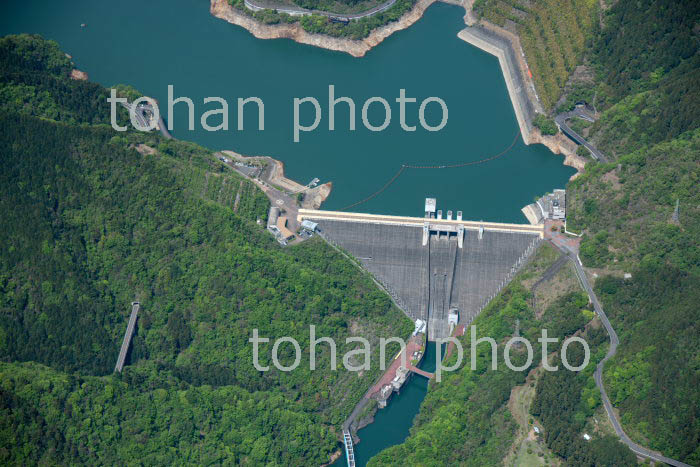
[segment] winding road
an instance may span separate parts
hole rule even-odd
[[[589,143],[581,136],[572,129],[566,122],[569,118],[578,117],[583,118],[590,121],[580,108],[576,108],[575,110],[557,115],[555,118],[555,122],[562,132],[569,137],[574,140],[577,144],[582,145],[587,148],[595,159],[604,163],[608,162],[607,157]]]
[[[610,338],[610,346],[606,355],[599,363],[594,374],[595,382],[601,393],[601,397],[607,414],[615,431],[622,442],[626,445],[636,454],[640,456],[645,457],[657,462],[662,462],[673,466],[686,467],[691,467],[689,465],[654,452],[639,445],[632,441],[624,431],[609,399],[603,383],[603,371],[605,363],[616,354],[617,348],[620,342],[618,337],[607,317],[594,292],[590,284],[576,252],[567,245],[555,241],[554,244],[562,251],[568,255],[575,267],[576,273],[583,287],[587,293]]]
[[[294,16],[319,15],[349,21],[371,16],[385,11],[392,7],[396,2],[396,0],[389,0],[364,12],[353,14],[340,14],[317,10],[310,10],[296,6],[284,5],[275,6],[257,2],[253,0],[244,0],[244,3],[247,8],[254,11],[259,11],[269,9]]]
[[[133,115],[141,128],[146,128],[150,126],[149,118],[145,112],[148,111],[152,115],[154,115],[154,108],[149,104],[138,106],[135,108],[133,104],[120,102],[121,105],[129,111],[130,115]],[[157,126],[163,137],[167,139],[174,139],[168,131],[165,123],[159,111]]]

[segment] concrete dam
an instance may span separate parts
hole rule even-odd
[[[441,211],[435,212],[435,200],[426,199],[425,218],[309,210],[299,209],[299,220],[311,220],[317,223],[319,232],[327,240],[353,255],[383,286],[410,318],[427,322],[428,339],[433,340],[450,336],[453,326],[460,324],[468,325],[494,296],[508,283],[518,269],[536,248],[544,234],[543,226],[466,221],[459,212],[454,220],[450,210],[444,219]]]

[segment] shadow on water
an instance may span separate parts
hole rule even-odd
[[[403,442],[409,434],[409,430],[424,398],[428,389],[428,379],[414,374],[404,386],[399,394],[394,394],[389,404],[386,408],[378,410],[373,423],[358,431],[361,442],[355,445],[355,453],[357,466],[362,467],[366,465],[370,458],[389,447]],[[436,344],[431,342],[428,346],[426,354],[420,366],[425,371],[434,372],[436,365]],[[346,459],[344,453],[332,466],[346,466]],[[444,345],[439,354],[444,355]]]

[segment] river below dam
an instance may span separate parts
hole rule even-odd
[[[229,149],[247,155],[268,155],[284,162],[287,176],[305,184],[314,178],[333,183],[333,191],[322,208],[337,210],[367,197],[385,185],[404,164],[439,166],[485,159],[509,148],[518,134],[518,126],[497,59],[457,38],[457,32],[463,28],[463,8],[435,3],[414,26],[394,34],[361,58],[299,44],[289,40],[257,40],[247,31],[209,15],[209,0],[124,0],[118,3],[101,0],[5,0],[0,8],[0,34],[33,32],[56,41],[93,80],[107,86],[125,83],[158,100],[165,115],[168,85],[174,85],[174,95],[191,97],[196,107],[195,130],[189,131],[185,104],[176,105],[173,136],[214,149]],[[525,146],[518,135],[514,145],[503,156],[482,164],[450,169],[407,169],[380,195],[352,209],[361,212],[422,216],[425,196],[437,197],[439,210],[462,210],[466,219],[526,223],[520,209],[538,195],[563,186],[575,171],[542,145]],[[363,440],[357,447],[358,466],[382,449],[403,441],[427,390],[427,381],[415,376],[388,408],[378,412],[375,423],[359,432]],[[323,114],[315,132],[301,132],[299,142],[294,142],[293,98],[317,97]],[[384,131],[370,132],[361,121],[361,106],[371,97],[382,97],[391,104],[392,121]],[[418,123],[418,106],[427,97],[440,97],[448,108],[448,122],[441,131],[428,132]],[[216,107],[202,102],[205,97],[222,97],[229,103],[229,131],[207,132],[199,124],[201,114]],[[334,85],[336,97],[349,96],[356,105],[355,131],[350,131],[348,104],[337,104],[334,131],[328,129],[328,85]],[[258,131],[255,105],[246,106],[244,131],[237,130],[237,98],[258,97],[264,102],[264,131]],[[397,99],[401,88],[418,102],[406,104],[406,124],[418,126],[413,133],[401,129]],[[435,127],[441,120],[440,106],[433,102],[426,106],[425,121]],[[377,127],[383,121],[384,108],[376,102],[369,107],[368,120]],[[300,121],[307,126],[313,121],[312,105],[301,106]]]
[[[393,395],[386,408],[377,410],[373,423],[359,430],[357,434],[360,438],[360,443],[354,446],[357,467],[365,466],[370,459],[387,447],[403,442],[408,435],[414,419],[418,412],[421,403],[427,393],[429,381],[422,376],[414,375],[404,384],[399,393]],[[428,372],[434,372],[436,367],[436,352],[440,351],[441,358],[444,353],[444,346],[439,350],[434,342],[429,342],[426,349],[426,353],[419,367]],[[343,455],[331,465],[338,467],[348,465],[343,450]]]

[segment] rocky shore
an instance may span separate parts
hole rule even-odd
[[[563,134],[559,133],[553,136],[542,136],[535,127],[530,134],[530,143],[542,144],[548,148],[552,153],[564,156],[563,164],[572,167],[578,171],[571,176],[570,180],[574,179],[582,173],[586,163],[588,160],[580,156],[576,153],[578,146]]]
[[[369,36],[361,40],[354,40],[307,33],[299,23],[285,24],[264,25],[253,18],[242,13],[230,5],[227,0],[211,0],[210,5],[211,14],[232,24],[240,26],[246,29],[259,39],[269,39],[288,38],[300,43],[337,51],[345,52],[355,57],[362,57],[371,49],[395,32],[407,28],[420,19],[426,9],[437,0],[418,0],[414,8],[402,16],[398,21],[387,24],[370,32]]]
[[[70,75],[71,79],[87,81],[89,78],[87,73],[78,69],[72,69]]]
[[[285,176],[284,171],[284,164],[278,160],[268,156],[245,156],[230,150],[224,150],[220,152],[232,158],[235,161],[250,165],[264,167],[259,177],[261,181],[267,184],[289,193],[305,193],[300,207],[307,209],[319,209],[330,194],[332,190],[332,182],[327,182],[312,188],[308,188]]]
[[[339,449],[335,451],[331,454],[331,455],[328,463],[321,464],[321,466],[319,467],[327,467],[331,465],[339,458],[343,455],[343,451]]]
[[[355,57],[361,57],[395,32],[409,27],[421,18],[426,9],[436,1],[462,6],[465,10],[464,20],[467,27],[458,33],[458,37],[475,46],[497,57],[506,81],[508,91],[525,144],[543,144],[553,152],[564,156],[563,164],[575,168],[577,172],[572,179],[583,170],[586,160],[576,154],[577,145],[560,133],[553,136],[544,136],[531,124],[535,115],[544,111],[538,100],[528,66],[517,36],[485,21],[478,21],[472,11],[474,0],[419,0],[414,7],[397,21],[371,31],[368,37],[358,40],[338,38],[306,32],[299,23],[266,25],[232,7],[227,0],[210,0],[210,10],[211,14],[230,23],[243,27],[260,39],[271,39],[286,38],[304,44],[347,53]]]
[[[459,38],[497,57],[503,74],[510,99],[512,103],[521,134],[525,144],[543,144],[554,153],[564,155],[563,163],[576,169],[577,173],[570,178],[574,179],[583,169],[587,160],[576,154],[577,145],[561,133],[551,136],[542,135],[532,122],[536,115],[544,112],[537,96],[532,78],[518,36],[485,21],[477,22],[471,10],[473,1],[466,0],[465,7],[465,22],[468,26],[457,34]]]

